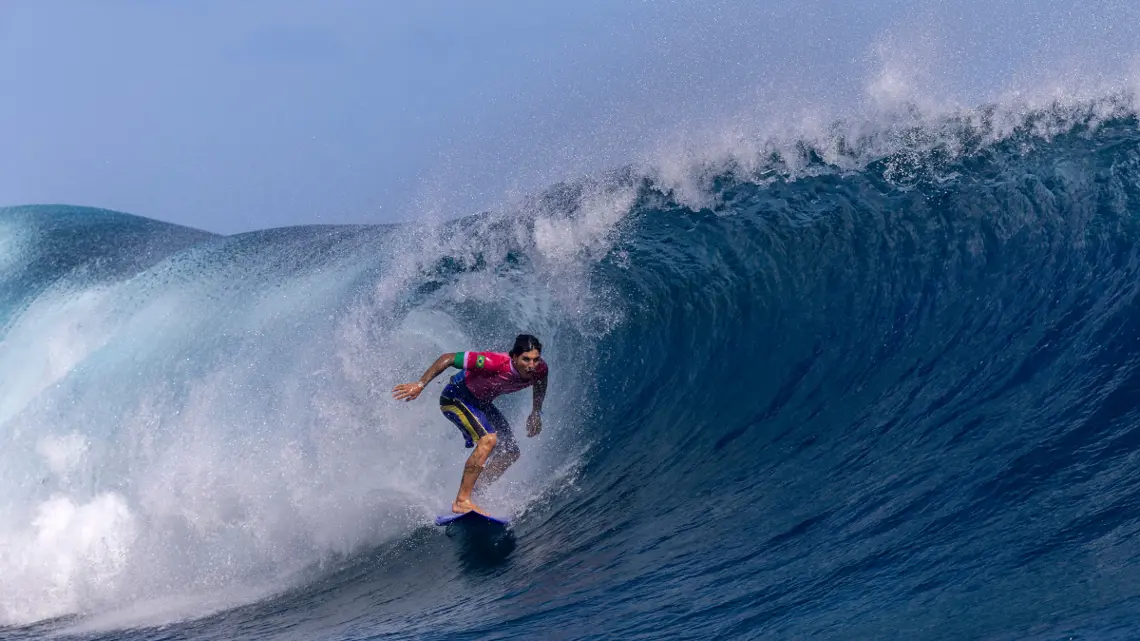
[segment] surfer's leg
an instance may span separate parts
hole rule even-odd
[[[467,460],[465,465],[460,487],[452,508],[454,513],[463,513],[469,511],[483,512],[470,500],[475,484],[484,468],[486,462],[497,442],[497,436],[493,432],[480,437],[474,450]]]
[[[494,406],[483,407],[486,415],[498,437],[497,442],[498,444],[486,467],[485,473],[481,476],[479,486],[484,487],[491,484],[504,474],[509,467],[520,457],[521,453],[508,421]]]
[[[495,434],[491,421],[486,414],[483,407],[461,389],[456,389],[454,394],[447,394],[441,398],[441,410],[464,434],[467,446],[475,448],[466,462],[459,490],[452,507],[454,513],[461,513],[475,511],[482,513],[482,510],[470,500],[476,482],[495,446],[498,438]]]
[[[513,463],[518,460],[520,453],[517,444],[513,450],[503,450],[501,453],[497,453],[486,466],[485,473],[480,477],[481,481],[478,485],[481,489],[493,483],[500,478]]]

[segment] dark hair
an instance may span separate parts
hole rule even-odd
[[[510,357],[516,357],[526,352],[533,350],[542,351],[542,346],[540,342],[535,336],[527,334],[521,334],[516,337],[514,344],[509,353]]]

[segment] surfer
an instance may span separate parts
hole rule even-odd
[[[462,352],[442,354],[416,382],[398,385],[391,391],[397,400],[410,401],[418,397],[427,384],[449,367],[455,367],[460,370],[443,389],[440,398],[440,410],[463,434],[467,448],[475,448],[466,462],[459,490],[451,509],[454,513],[483,512],[470,500],[475,484],[482,472],[484,483],[493,483],[519,458],[520,452],[508,422],[492,402],[498,396],[534,386],[532,410],[526,421],[527,437],[534,437],[541,432],[542,407],[547,388],[548,367],[541,357],[542,345],[535,336],[523,334],[518,336],[509,352]]]

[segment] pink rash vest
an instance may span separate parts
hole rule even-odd
[[[452,382],[457,383],[462,381],[474,397],[482,402],[488,403],[498,396],[519,391],[532,385],[535,381],[545,378],[548,374],[548,366],[541,359],[532,380],[524,380],[514,366],[509,354],[496,352],[458,352],[455,356],[454,366],[463,370],[452,378]]]

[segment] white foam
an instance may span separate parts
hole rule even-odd
[[[75,432],[61,436],[48,435],[42,438],[37,442],[36,450],[46,461],[51,472],[58,477],[66,478],[72,474],[82,461],[88,449],[87,437]]]
[[[595,261],[606,253],[613,244],[615,227],[630,211],[636,197],[636,188],[630,186],[605,188],[592,185],[573,212],[562,217],[546,216],[536,219],[534,223],[534,243],[539,253],[548,260],[563,263],[574,261],[588,266],[593,260],[582,260],[584,254]]]
[[[104,595],[113,594],[127,562],[132,544],[137,534],[134,519],[123,497],[107,491],[79,504],[66,496],[53,496],[39,504],[30,523],[19,529],[0,531],[0,620],[8,624],[22,624],[84,610],[97,604]]]

